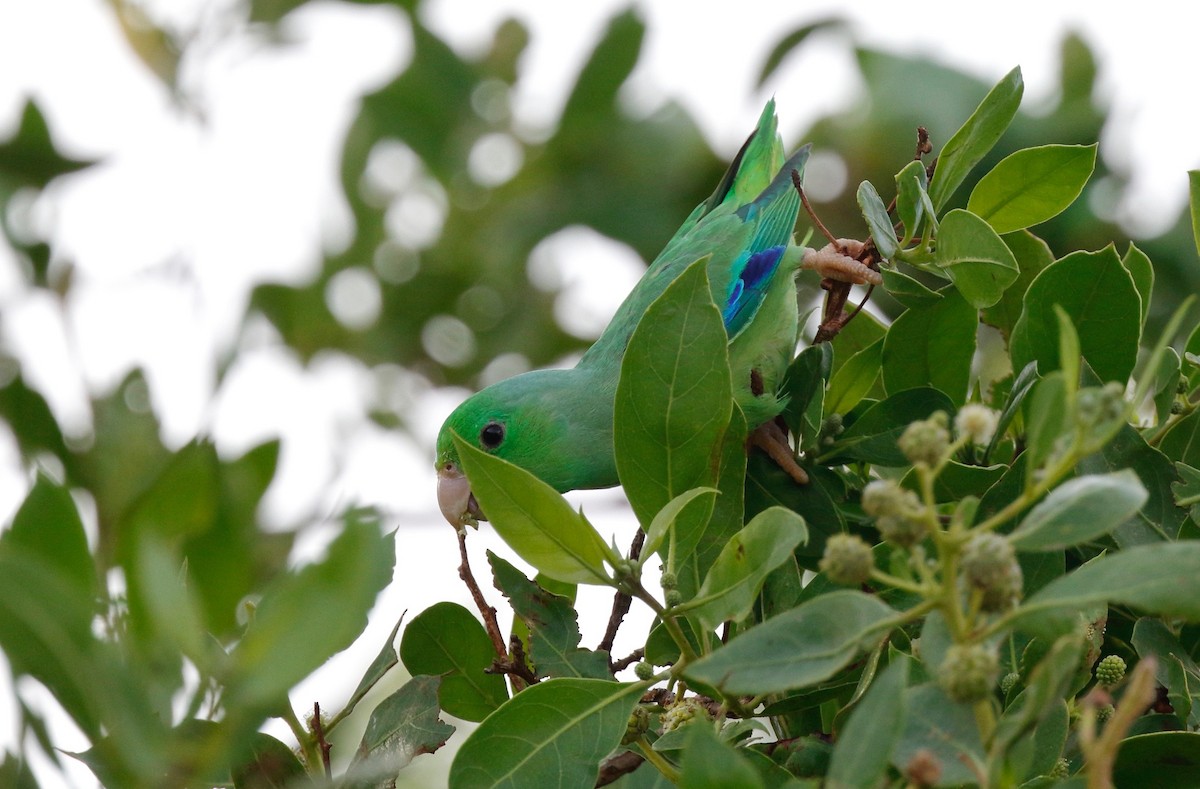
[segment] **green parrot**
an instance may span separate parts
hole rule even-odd
[[[713,194],[692,212],[620,306],[609,325],[574,368],[532,371],[498,382],[469,397],[451,413],[440,430],[436,446],[439,506],[449,522],[457,526],[483,519],[459,463],[452,434],[525,469],[561,492],[619,485],[613,443],[614,400],[624,349],[646,309],[691,263],[708,255],[707,274],[729,337],[729,355],[736,401],[751,426],[763,426],[768,436],[754,439],[799,482],[807,481],[773,420],[786,405],[778,390],[798,342],[799,323],[795,279],[801,267],[818,268],[824,275],[855,282],[875,282],[879,276],[832,244],[820,253],[799,248],[792,237],[801,202],[795,183],[802,176],[810,146],[805,146],[785,161],[773,101],[767,102],[756,127],[725,173]]]

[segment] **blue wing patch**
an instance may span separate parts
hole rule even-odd
[[[722,315],[728,336],[732,338],[736,336],[752,317],[761,303],[786,249],[783,245],[768,248],[753,254],[747,259],[738,276],[733,282]]]

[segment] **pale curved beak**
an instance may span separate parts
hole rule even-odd
[[[465,525],[476,525],[481,520],[486,520],[471,492],[469,482],[455,464],[447,463],[438,468],[438,483],[437,496],[440,509],[444,516],[451,525],[459,528]]]

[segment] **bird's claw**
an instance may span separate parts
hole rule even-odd
[[[799,466],[783,431],[775,422],[771,421],[765,423],[752,431],[749,437],[749,443],[761,449],[798,484],[806,484],[810,481],[807,473]]]
[[[816,271],[822,278],[859,285],[882,285],[881,274],[858,260],[856,256],[862,253],[864,246],[863,242],[850,239],[838,239],[837,243],[831,243],[819,250],[805,249],[803,253],[802,267]]]

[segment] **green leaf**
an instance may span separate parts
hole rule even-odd
[[[1030,284],[1041,271],[1053,263],[1055,258],[1046,242],[1027,231],[1019,231],[1001,237],[1011,251],[1020,271],[1018,277],[1005,291],[998,303],[982,311],[982,320],[989,325],[994,326],[1007,342],[1024,308],[1024,298]]]
[[[787,396],[787,404],[782,415],[789,429],[800,441],[812,440],[819,429],[823,411],[823,397],[832,366],[833,350],[828,342],[802,349],[788,367],[780,390]]]
[[[1026,419],[1027,468],[1030,475],[1060,449],[1059,438],[1067,431],[1073,429],[1072,402],[1068,400],[1066,383],[1063,374],[1056,370],[1037,381],[1027,402]],[[1032,365],[1036,366],[1037,362],[1031,362],[1026,366]]]
[[[604,568],[604,561],[609,558],[610,550],[593,526],[554,489],[524,469],[476,448],[455,435],[454,441],[473,492],[496,532],[517,554],[540,572],[563,582],[608,585],[609,577]]]
[[[833,752],[826,784],[830,788],[875,786],[884,775],[905,724],[906,715],[905,694],[908,681],[909,661],[903,659],[894,662],[878,675],[852,714],[838,737],[838,745]]]
[[[792,511],[781,507],[773,507],[758,514],[739,532],[731,538],[709,570],[695,598],[684,603],[679,609],[696,617],[704,629],[711,630],[726,620],[738,621],[748,614],[767,575],[792,555],[793,550],[807,539],[808,534],[804,519]]]
[[[1196,467],[1200,467],[1200,411],[1194,411],[1175,423],[1162,435],[1157,448],[1168,457],[1175,461],[1184,463]]]
[[[1200,170],[1188,170],[1189,186],[1189,202],[1194,242],[1198,252],[1200,252]]]
[[[1047,586],[1026,600],[1015,616],[1014,626],[1027,629],[1038,636],[1065,632],[1076,625],[1080,610],[1105,604],[1117,603],[1132,606],[1155,614],[1178,617],[1191,621],[1200,621],[1200,576],[1194,571],[1200,561],[1200,541],[1141,545],[1095,559]]]
[[[177,553],[169,548],[165,540],[152,532],[143,535],[137,554],[137,562],[135,568],[137,586],[143,590],[149,623],[153,628],[155,640],[172,643],[205,674],[212,674],[216,658],[211,640],[206,633],[195,591],[189,587],[186,571],[186,564],[181,561]]]
[[[1122,264],[1130,273],[1141,300],[1141,323],[1144,328],[1148,316],[1155,278],[1153,265],[1149,257],[1131,241],[1125,255],[1122,259]]]
[[[940,152],[928,192],[936,210],[940,211],[976,164],[988,153],[1004,133],[1018,110],[1023,92],[1023,79],[1019,66],[1011,71],[993,87],[964,125],[949,139]]]
[[[1148,498],[1148,493],[1134,472],[1128,469],[1113,474],[1083,476],[1070,480],[1051,491],[1042,502],[1033,508],[1010,537],[1015,548],[1026,551],[1049,551],[1065,549],[1107,534],[1138,512]]]
[[[680,732],[685,734],[681,763],[681,779],[678,785],[682,789],[758,789],[764,786],[760,777],[748,762],[745,750],[732,747],[718,737],[711,726],[700,723],[688,726]]]
[[[918,280],[903,273],[896,269],[887,268],[881,271],[885,290],[907,308],[918,308],[939,300],[943,298],[941,293],[931,289]]]
[[[249,740],[250,756],[239,764],[233,765],[230,774],[235,789],[282,789],[304,780],[305,772],[304,768],[291,748],[276,738],[262,732],[255,732]]]
[[[1013,367],[1019,369],[1032,360],[1037,360],[1043,374],[1059,368],[1058,321],[1053,307],[1058,304],[1069,316],[1078,334],[1083,357],[1102,381],[1126,382],[1132,372],[1136,359],[1140,333],[1140,298],[1130,274],[1121,263],[1112,246],[1098,252],[1074,252],[1062,258],[1041,272],[1030,285],[1026,295],[1024,310],[1013,331],[1010,344]]]
[[[925,216],[924,201],[927,184],[926,166],[919,159],[910,162],[896,174],[895,181],[897,194],[896,203],[897,215],[904,228],[901,246],[907,246],[920,231],[921,223]]]
[[[65,486],[59,485],[39,471],[32,488],[14,516],[11,528],[0,536],[0,542],[7,546],[17,547],[37,556],[61,573],[62,577],[76,584],[83,595],[90,597],[96,586],[96,572],[81,518],[70,493]]]
[[[884,338],[880,338],[861,350],[853,354],[831,377],[826,396],[826,413],[845,414],[857,405],[872,389],[880,375]]]
[[[521,572],[500,557],[489,551],[488,560],[492,567],[496,586],[509,600],[515,614],[525,623],[530,635],[530,651],[538,676],[588,677],[602,679],[611,679],[607,653],[579,648],[581,637],[578,625],[578,615],[567,598],[550,593],[525,577]]]
[[[712,302],[704,258],[691,264],[649,307],[630,338],[621,366],[614,411],[614,442],[618,474],[639,522],[646,524],[677,495],[697,487],[715,487],[716,462],[729,421],[733,402],[725,331],[720,312]]]
[[[907,688],[904,701],[907,714],[891,762],[894,767],[902,772],[919,750],[927,749],[942,766],[939,786],[957,786],[977,783],[979,773],[972,769],[972,762],[981,769],[984,761],[984,750],[971,706],[953,701],[934,683]]]
[[[981,309],[993,306],[1000,301],[1005,290],[1015,282],[1020,272],[1012,252],[992,227],[973,213],[955,208],[944,216],[939,229],[935,263],[947,273],[962,296],[975,308]]]
[[[1179,481],[1171,483],[1171,488],[1176,506],[1180,508],[1189,510],[1193,520],[1200,522],[1196,517],[1200,510],[1200,470],[1182,463],[1176,463],[1175,467],[1179,477]]]
[[[985,459],[990,457],[997,445],[1003,438],[1024,400],[1038,380],[1036,362],[1030,362],[1014,378],[999,418],[995,432],[984,455]]]
[[[877,598],[855,591],[840,590],[823,595],[754,627],[711,654],[688,666],[686,676],[729,693],[754,695],[810,686],[829,678],[855,658],[860,652],[882,638],[896,612]]]
[[[411,675],[432,675],[444,677],[439,693],[442,708],[451,715],[471,721],[480,721],[503,704],[509,697],[503,675],[484,673],[497,658],[491,641],[482,625],[471,612],[456,603],[440,602],[423,611],[405,629],[400,648],[400,658]]]
[[[832,472],[820,466],[811,469],[809,485],[797,485],[792,477],[764,454],[755,452],[748,459],[744,480],[747,517],[752,517],[772,507],[782,507],[795,512],[805,519],[808,536],[807,542],[796,548],[794,555],[801,564],[809,569],[815,569],[817,560],[822,555],[827,536],[845,530],[845,518],[834,498],[843,496],[840,478]],[[768,605],[768,591],[764,588],[764,607]]]
[[[1041,657],[1032,668],[1026,666],[1025,677],[1026,686],[1007,708],[998,723],[995,735],[999,743],[1009,746],[1031,729],[1036,729],[1047,716],[1055,715],[1062,706],[1064,697],[1070,694],[1072,684],[1084,657],[1085,645],[1082,633],[1076,630],[1059,637]],[[1057,752],[1051,762],[1058,759]]]
[[[1131,641],[1140,659],[1151,655],[1158,660],[1155,673],[1158,683],[1167,689],[1168,697],[1183,726],[1194,725],[1196,716],[1192,714],[1197,698],[1200,694],[1200,668],[1176,635],[1158,618],[1142,617],[1135,623]]]
[[[966,398],[975,348],[978,313],[958,292],[948,288],[942,290],[943,299],[918,309],[909,309],[896,318],[888,332],[883,345],[881,363],[885,390],[891,395],[921,386],[931,386],[948,395],[953,402],[961,404]]]
[[[684,508],[699,496],[715,495],[720,492],[715,488],[694,488],[680,494],[673,499],[655,515],[646,532],[646,538],[639,559],[639,563],[644,565],[645,561],[657,551],[675,524],[677,518]]]
[[[1175,731],[1146,734],[1129,737],[1123,740],[1117,753],[1112,775],[1113,786],[1131,786],[1144,785],[1146,776],[1152,775],[1155,789],[1188,789],[1200,785],[1200,733]]]
[[[870,406],[842,433],[820,460],[846,458],[889,466],[905,466],[909,463],[896,445],[898,437],[911,422],[927,418],[939,409],[952,414],[955,406],[943,392],[924,387],[897,392],[886,399]]]
[[[1062,212],[1078,197],[1094,170],[1098,144],[1085,145],[1047,145],[1016,151],[1002,160],[976,184],[968,201],[968,210],[984,219],[999,233],[1008,233],[1042,223]]]
[[[633,708],[649,683],[624,684],[600,680],[563,678],[547,680],[524,690],[486,719],[462,744],[450,769],[449,789],[484,789],[488,787],[506,787],[513,789],[543,786],[592,787],[595,783],[601,761],[619,745]]]
[[[227,682],[226,705],[254,708],[278,705],[291,688],[335,653],[350,645],[366,627],[367,615],[380,591],[391,581],[395,557],[394,534],[382,535],[378,519],[372,513],[353,511],[345,515],[342,533],[330,544],[325,558],[278,579],[266,590],[256,610],[254,618],[231,657],[231,673]]]
[[[399,663],[399,656],[395,644],[395,640],[403,621],[403,614],[382,645],[380,650],[361,678],[355,690],[351,695],[340,715],[347,715],[368,692],[394,667]]]
[[[394,782],[398,772],[410,763],[416,755],[436,752],[456,730],[439,718],[439,686],[443,681],[442,677],[419,675],[414,677],[378,704],[371,714],[362,739],[349,770],[353,786],[368,785],[381,785],[389,779]]]
[[[885,260],[890,260],[896,253],[898,245],[892,221],[883,202],[874,186],[868,181],[862,181],[857,189],[857,201],[876,247]]]

